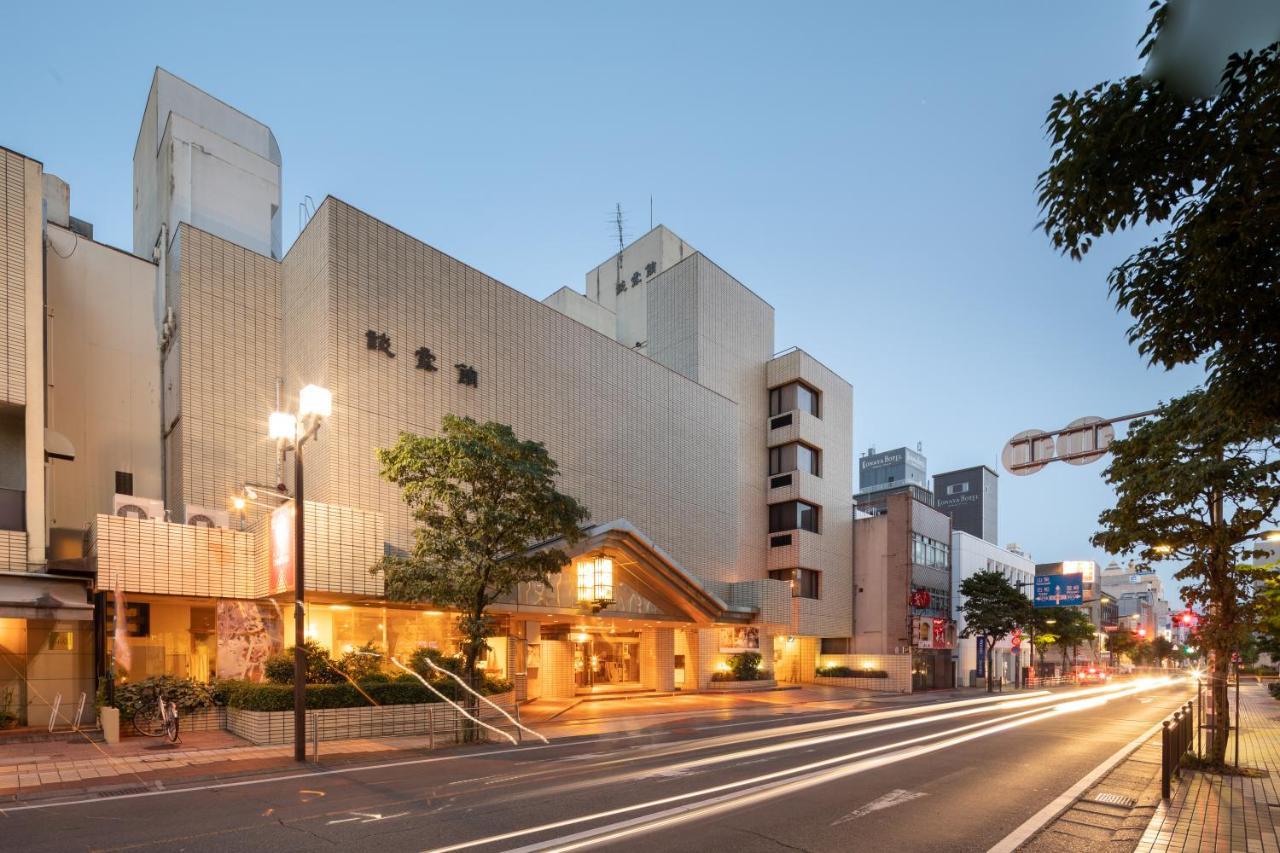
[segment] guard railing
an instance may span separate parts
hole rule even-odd
[[[1194,703],[1189,701],[1169,718],[1162,722],[1162,762],[1161,783],[1162,799],[1169,799],[1171,795],[1171,781],[1175,775],[1179,776],[1183,756],[1189,751],[1194,741],[1195,729],[1195,718]]]

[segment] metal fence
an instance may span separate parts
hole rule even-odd
[[[1194,742],[1195,728],[1195,716],[1194,703],[1188,701],[1169,718],[1162,722],[1162,763],[1161,782],[1162,798],[1169,799],[1171,795],[1171,780],[1176,775],[1180,777],[1181,759],[1190,749]]]

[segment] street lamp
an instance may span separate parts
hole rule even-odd
[[[307,385],[299,391],[297,416],[284,412],[271,412],[268,422],[269,437],[277,441],[278,449],[282,456],[292,449],[294,456],[294,610],[295,632],[294,673],[294,756],[296,761],[305,762],[305,696],[307,661],[305,649],[304,556],[304,493],[303,444],[317,433],[324,419],[332,414],[332,395],[330,391],[317,385]]]

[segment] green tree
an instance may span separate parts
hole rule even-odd
[[[1172,641],[1163,636],[1156,636],[1151,643],[1151,652],[1155,662],[1158,665],[1162,665],[1164,661],[1174,656],[1178,648]]]
[[[388,555],[374,571],[384,573],[386,594],[390,600],[427,603],[458,611],[457,627],[462,640],[463,674],[470,684],[477,686],[476,662],[494,628],[486,609],[522,583],[546,582],[570,560],[560,547],[530,548],[557,539],[571,545],[582,537],[580,526],[590,515],[583,505],[556,489],[557,466],[542,443],[519,439],[508,425],[444,415],[439,436],[425,436],[402,433],[394,447],[378,450],[382,477],[398,486],[416,524],[414,545],[408,556]]]
[[[1134,75],[1054,97],[1045,122],[1052,148],[1049,167],[1038,178],[1041,224],[1056,248],[1080,260],[1098,237],[1142,224],[1167,226],[1159,235],[1112,271],[1108,281],[1117,306],[1133,316],[1128,338],[1151,363],[1165,368],[1202,362],[1222,402],[1251,423],[1271,423],[1280,418],[1280,286],[1280,254],[1274,247],[1280,226],[1280,42],[1258,51],[1228,58],[1218,92],[1207,99],[1186,99],[1156,75]],[[1157,45],[1168,9],[1161,0],[1140,43],[1139,57],[1147,57]]]
[[[1107,642],[1108,648],[1114,658],[1127,656],[1136,661],[1136,657],[1139,652],[1140,641],[1133,633],[1127,630],[1120,630],[1108,636]]]
[[[1071,667],[1074,668],[1077,662],[1078,648],[1081,644],[1090,644],[1095,640],[1096,628],[1090,621],[1087,614],[1083,611],[1068,607],[1059,609],[1053,635],[1062,654],[1065,667],[1069,658]]]
[[[1039,652],[1039,663],[1043,665],[1043,658],[1044,650],[1053,645],[1052,632],[1053,625],[1056,624],[1055,608],[1036,607],[1030,599],[1024,599],[1025,603],[1021,624],[1031,649],[1033,672],[1038,672],[1037,663],[1035,656]]]
[[[995,689],[992,666],[995,643],[1007,636],[1019,625],[1025,616],[1027,600],[1000,571],[982,570],[961,581],[959,591],[964,600],[961,609],[965,622],[962,637],[986,637],[986,658],[987,688],[990,693]]]
[[[1195,643],[1209,652],[1215,726],[1206,755],[1213,764],[1222,764],[1227,746],[1228,696],[1226,682],[1230,656],[1248,634],[1255,617],[1254,585],[1261,571],[1243,561],[1257,554],[1253,541],[1260,527],[1275,520],[1280,504],[1280,422],[1271,426],[1269,435],[1258,437],[1256,425],[1228,416],[1212,393],[1198,390],[1158,407],[1156,418],[1135,420],[1126,437],[1111,443],[1112,459],[1103,476],[1116,492],[1115,506],[1102,512],[1092,543],[1114,554],[1138,553],[1144,561],[1175,560],[1185,563],[1174,576],[1182,585],[1182,596],[1187,605],[1203,611]]]

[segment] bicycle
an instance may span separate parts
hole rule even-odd
[[[143,705],[135,713],[132,720],[133,727],[141,735],[152,737],[164,737],[171,743],[177,743],[179,736],[179,717],[176,702],[166,700],[163,693],[159,691],[156,705]]]

